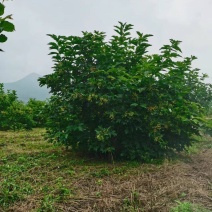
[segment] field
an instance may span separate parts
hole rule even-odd
[[[120,162],[96,161],[93,159],[75,155],[71,152],[60,146],[56,146],[43,140],[45,129],[35,129],[32,131],[8,132],[0,132],[0,212],[12,211],[16,212],[41,211],[143,211],[212,211],[212,138],[208,136],[199,137],[199,142],[192,147],[185,153],[179,155],[170,161],[166,160],[162,162],[157,161],[151,164],[143,164],[136,162]]]

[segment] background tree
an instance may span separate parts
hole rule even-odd
[[[31,129],[34,125],[33,119],[32,116],[32,112],[31,108],[27,106],[22,102],[17,99],[17,96],[15,91],[7,91],[5,94],[3,84],[0,84],[0,130],[8,130],[13,129],[11,130],[27,129]]]
[[[182,58],[180,46],[180,41],[170,39],[170,43],[162,47],[159,54],[147,54],[147,49],[150,45],[147,39],[152,35],[136,32],[138,37],[132,38],[130,32],[134,25],[119,22],[115,29],[116,34],[109,41],[105,41],[105,33],[96,31],[94,33],[82,32],[82,36],[63,36],[49,35],[54,41],[49,43],[54,65],[54,73],[45,76],[40,79],[40,84],[48,86],[51,90],[52,95],[47,112],[49,118],[48,127],[49,140],[53,142],[59,142],[67,146],[71,146],[73,150],[85,153],[101,155],[110,155],[114,157],[123,157],[129,159],[138,159],[147,160],[163,156],[176,151],[180,151],[192,144],[192,134],[198,134],[204,113],[204,107],[208,106],[211,88],[203,82],[204,78],[199,75],[198,69],[192,69],[192,61],[197,58],[193,56]]]
[[[44,101],[37,100],[33,98],[31,98],[27,103],[27,107],[29,107],[31,109],[32,115],[33,120],[35,124],[34,123],[34,127],[45,127],[47,120],[47,118],[45,112],[45,108],[47,103]]]

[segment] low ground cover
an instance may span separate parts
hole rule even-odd
[[[191,147],[187,153],[183,153],[171,161],[155,162],[151,164],[142,164],[138,162],[125,162],[95,161],[94,159],[76,155],[62,147],[48,143],[43,139],[44,129],[35,129],[32,131],[8,132],[0,132],[0,211],[111,211],[181,211],[180,207],[188,208],[188,211],[193,211],[193,205],[200,210],[212,211],[212,139],[208,136],[203,136],[196,145]]]

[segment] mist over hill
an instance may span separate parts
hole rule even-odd
[[[38,100],[45,100],[50,97],[49,91],[46,86],[40,87],[39,85],[38,78],[41,77],[39,74],[33,73],[15,82],[9,83],[4,83],[4,87],[5,91],[10,90],[15,90],[17,93],[18,98],[23,101],[26,102],[31,98],[34,98]]]

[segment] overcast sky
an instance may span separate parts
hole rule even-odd
[[[5,52],[0,54],[0,82],[12,82],[20,79],[33,72],[44,75],[52,72],[52,66],[51,57],[47,55],[49,51],[47,43],[52,40],[45,34],[70,35],[81,35],[81,31],[92,31],[96,30],[106,32],[109,38],[113,33],[113,26],[120,21],[129,23],[134,25],[134,30],[155,35],[149,41],[153,45],[151,52],[157,53],[159,48],[163,45],[169,43],[170,38],[183,41],[181,46],[184,56],[196,55],[199,59],[193,63],[193,68],[200,68],[202,73],[207,73],[210,77],[207,81],[212,82],[212,0],[115,0],[15,0],[5,2],[6,9],[5,14],[13,14],[13,22],[17,30],[12,33],[7,33],[8,37],[8,41],[0,46]]]

